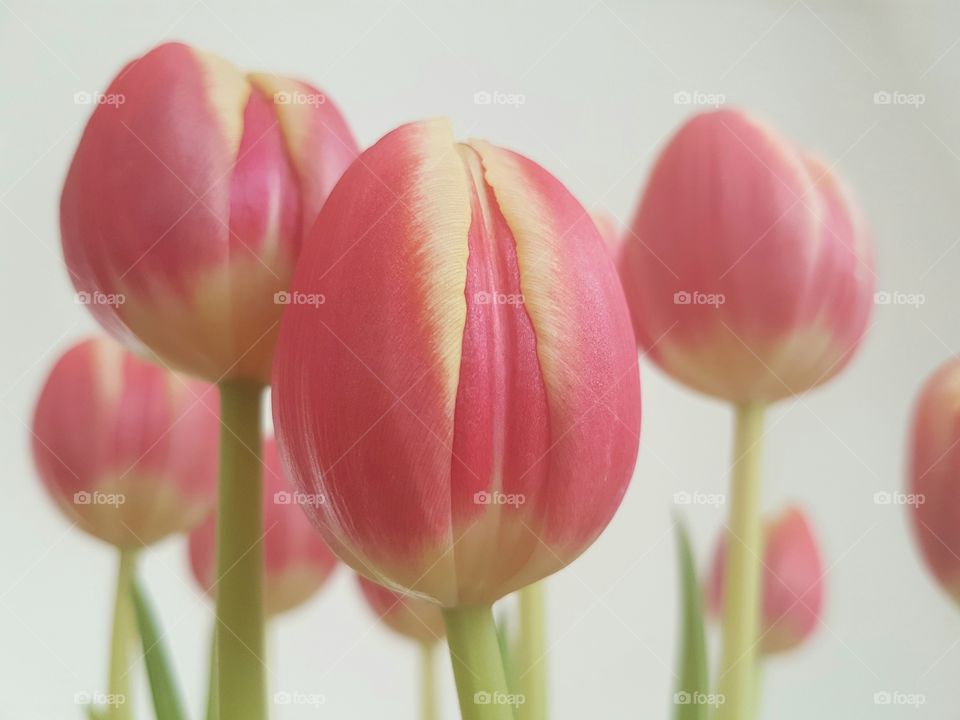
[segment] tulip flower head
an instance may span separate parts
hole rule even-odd
[[[190,530],[207,515],[215,503],[217,470],[218,406],[216,391],[204,383],[182,377],[133,355],[109,338],[88,339],[72,347],[57,362],[47,379],[36,406],[32,428],[32,451],[39,477],[59,508],[84,531],[120,548],[136,548],[156,542],[171,534]]]
[[[914,532],[923,557],[938,582],[955,601],[960,603],[960,461],[960,361],[951,359],[936,371],[924,386],[917,401],[913,419],[909,468],[909,510]]]
[[[819,551],[812,530],[803,512],[792,506],[766,525],[763,561],[760,653],[766,655],[788,651],[798,646],[810,636],[818,625],[823,603],[823,569]],[[710,614],[718,618],[722,617],[724,596],[724,576],[727,540],[724,535],[718,544],[707,588],[707,603]]]
[[[391,629],[404,636],[426,645],[431,645],[444,637],[445,633],[444,621],[439,607],[433,603],[408,594],[397,593],[358,574],[357,579],[363,596],[375,614]]]
[[[108,330],[119,338],[148,347],[171,365],[211,381],[226,379],[267,381],[281,311],[295,300],[286,292],[306,229],[311,225],[331,188],[357,153],[355,141],[336,107],[322,92],[298,80],[267,74],[244,74],[223,58],[177,43],[167,43],[128,64],[112,82],[88,122],[70,168],[61,198],[61,231],[65,259],[81,299]]]
[[[325,304],[291,306],[284,316],[274,369],[274,419],[282,454],[303,492],[322,492],[328,502],[308,509],[336,553],[357,571],[449,607],[490,603],[567,565],[593,542],[617,509],[634,468],[639,432],[639,376],[629,316],[613,264],[589,215],[555,178],[527,158],[478,140],[455,143],[448,121],[438,120],[407,124],[386,135],[350,167],[326,203],[312,232],[325,240],[307,243],[293,283],[294,292],[325,295]]]
[[[264,467],[263,477],[264,577],[264,605],[267,616],[274,616],[303,604],[323,586],[335,568],[336,558],[313,527],[301,508],[304,503],[322,502],[322,498],[306,497],[296,493],[288,481],[278,455],[275,442],[269,438],[264,444],[262,459]],[[192,574],[202,589],[213,597],[216,584],[216,518],[214,512],[189,535],[189,557]]]
[[[656,162],[618,263],[640,346],[664,371],[694,389],[737,403],[766,403],[807,390],[831,378],[848,363],[863,336],[872,306],[874,289],[873,252],[857,210],[834,175],[822,163],[739,110],[724,110],[696,115],[678,131]]]

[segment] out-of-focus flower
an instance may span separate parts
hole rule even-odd
[[[358,152],[355,142],[337,107],[321,91],[296,79],[266,74],[244,74],[226,60],[177,42],[159,46],[125,66],[98,102],[80,141],[66,180],[61,201],[61,227],[64,255],[79,296],[108,330],[120,338],[145,345],[171,365],[209,380],[246,379],[268,382],[278,321],[285,305],[295,301],[286,291],[304,236],[336,181]]]
[[[362,576],[357,575],[358,584],[365,599],[374,612],[388,627],[400,634],[424,644],[432,644],[443,638],[445,634],[444,622],[440,609],[436,604],[416,597],[395,592]]]
[[[834,175],[822,163],[739,110],[722,110],[695,116],[680,129],[661,154],[653,170],[618,263],[639,343],[655,362],[676,379],[697,390],[738,403],[765,403],[804,391],[831,378],[847,364],[863,336],[874,300],[873,252],[857,210]]]
[[[937,370],[923,387],[916,404],[912,427],[909,469],[909,491],[904,500],[908,508],[917,541],[926,563],[941,586],[956,602],[960,603],[960,471],[960,361],[952,359]]]
[[[274,369],[274,419],[281,450],[302,492],[322,492],[328,503],[308,509],[336,553],[356,570],[450,607],[488,604],[571,563],[602,531],[619,505],[634,468],[639,437],[640,403],[636,349],[627,309],[613,264],[589,215],[555,178],[527,158],[478,140],[455,142],[448,122],[439,120],[402,125],[369,149],[347,171],[322,210],[297,270],[292,291],[325,296],[324,304],[291,306],[284,316]]]
[[[34,415],[32,449],[39,476],[59,508],[84,531],[121,548],[136,548],[156,542],[170,534],[190,530],[210,512],[216,496],[218,417],[217,393],[205,383],[182,377],[130,354],[111,339],[89,339],[72,347],[57,361],[41,392]]]
[[[323,497],[305,496],[295,491],[286,478],[273,439],[267,439],[264,444],[262,460],[264,468],[263,518],[264,536],[264,581],[263,586],[265,611],[268,616],[273,616],[294,608],[305,602],[323,586],[335,567],[336,559],[302,510],[302,505],[323,502]],[[195,579],[204,591],[212,595],[216,586],[215,567],[216,518],[213,512],[189,537],[189,554],[191,570]]]
[[[762,583],[760,652],[767,655],[791,650],[808,638],[818,625],[823,603],[823,567],[819,551],[810,526],[801,510],[795,507],[790,507],[766,525]],[[718,618],[722,616],[724,595],[724,574],[727,540],[723,535],[718,544],[708,584],[707,600],[710,613]]]

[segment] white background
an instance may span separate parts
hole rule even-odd
[[[478,135],[529,154],[555,173],[590,207],[602,206],[628,220],[655,154],[667,135],[696,108],[673,103],[676,91],[723,93],[728,103],[750,108],[836,164],[861,201],[877,243],[881,290],[924,294],[923,306],[879,306],[868,340],[852,366],[829,386],[776,407],[769,415],[764,461],[766,509],[798,500],[814,519],[828,564],[826,615],[816,637],[798,653],[767,663],[764,711],[765,718],[951,718],[960,706],[960,617],[919,562],[903,508],[874,504],[875,491],[902,489],[906,434],[913,397],[924,378],[960,345],[957,301],[960,296],[960,130],[957,86],[960,67],[960,12],[946,3],[803,0],[692,3],[607,0],[586,3],[348,2],[32,2],[0,0],[0,225],[3,325],[0,364],[0,487],[0,715],[18,720],[62,720],[81,716],[73,695],[104,688],[113,558],[108,548],[71,530],[40,491],[27,453],[29,416],[44,375],[60,351],[97,327],[76,304],[58,252],[57,205],[62,178],[90,107],[73,104],[75,92],[103,90],[120,65],[163,39],[177,38],[215,50],[245,67],[297,74],[313,81],[335,98],[365,146],[402,121],[442,114],[452,117],[459,135]],[[672,522],[675,491],[724,492],[731,441],[729,409],[685,391],[645,364],[643,373],[644,423],[639,464],[621,512],[585,557],[548,582],[553,718],[668,718],[671,711],[677,600]],[[278,621],[272,630],[273,690],[323,693],[327,706],[276,708],[275,718],[414,718],[415,654],[410,646],[374,625],[345,570],[310,605]],[[184,689],[199,717],[210,616],[187,576],[183,542],[177,538],[151,550],[143,568],[169,632]],[[681,508],[693,526],[701,565],[707,559],[724,515],[712,507]],[[522,107],[474,105],[473,94],[482,90],[524,94]],[[922,693],[922,708],[874,706],[875,692]],[[872,96],[881,90],[924,94],[922,107],[877,105]],[[456,717],[449,668],[443,666],[444,717]]]

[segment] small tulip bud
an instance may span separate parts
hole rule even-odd
[[[823,570],[820,555],[811,529],[803,513],[797,508],[791,507],[766,525],[763,561],[760,652],[765,655],[788,651],[799,645],[811,635],[818,625],[823,603]],[[724,535],[718,544],[707,590],[708,611],[719,619],[723,614],[724,576],[727,540]]]
[[[218,403],[216,391],[205,383],[182,377],[135,356],[110,339],[90,339],[73,346],[57,361],[41,392],[33,419],[33,457],[41,480],[59,508],[84,531],[123,549],[152,544],[171,534],[190,530],[207,515],[215,502],[217,473]]]
[[[365,599],[376,615],[390,628],[400,634],[424,644],[431,645],[445,636],[445,625],[440,609],[436,604],[411,595],[395,592],[362,576],[357,575],[358,584]]]
[[[267,616],[273,616],[294,608],[305,602],[323,586],[335,568],[336,559],[302,510],[305,505],[324,502],[321,496],[307,496],[295,491],[287,479],[273,440],[269,439],[264,442],[262,461],[263,465],[264,591],[264,605]],[[189,535],[189,554],[191,570],[197,583],[212,596],[216,586],[216,518],[214,512]]]

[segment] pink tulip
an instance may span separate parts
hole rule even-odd
[[[336,558],[320,537],[302,510],[302,504],[323,501],[321,497],[306,497],[296,493],[286,478],[273,440],[265,440],[262,460],[264,468],[263,516],[264,538],[264,607],[267,615],[274,616],[303,604],[325,584],[336,564]],[[216,517],[214,512],[189,536],[189,556],[193,576],[204,591],[213,596],[216,584],[215,569],[216,565],[215,542]]]
[[[430,645],[443,638],[445,633],[444,621],[439,607],[434,603],[406,594],[398,593],[358,575],[357,580],[363,595],[375,614],[390,628],[400,634],[424,644]]]
[[[960,471],[960,360],[951,359],[936,371],[923,387],[914,410],[909,468],[909,494],[905,497],[917,541],[925,560],[938,582],[955,601],[960,603]]]
[[[811,528],[801,509],[791,507],[766,525],[763,564],[760,652],[767,655],[791,650],[807,639],[818,626],[823,607],[823,569],[819,551]],[[723,609],[726,538],[720,537],[708,583],[707,598],[709,613],[718,618],[722,616]]]
[[[223,58],[177,43],[167,43],[128,64],[98,99],[69,170],[61,201],[61,227],[64,255],[76,288],[101,323],[116,336],[141,343],[178,368],[212,381],[235,378],[268,381],[279,317],[290,297],[285,294],[304,236],[339,176],[357,154],[356,144],[339,111],[318,89],[295,79],[267,74],[244,74]]]
[[[190,530],[210,512],[216,497],[218,417],[216,393],[205,383],[183,378],[136,357],[110,339],[90,339],[73,346],[57,362],[46,381],[38,401],[33,420],[32,454],[41,480],[59,508],[84,531],[121,548],[135,548],[151,544],[171,534]]]
[[[550,574],[574,560],[594,541],[617,509],[633,471],[638,444],[640,396],[635,346],[627,309],[613,265],[588,214],[555,178],[527,158],[478,140],[455,143],[448,121],[435,120],[404,125],[385,136],[348,169],[321,213],[297,270],[292,290],[325,297],[324,304],[291,306],[284,317],[274,370],[274,420],[282,453],[303,492],[324,494],[328,503],[308,509],[336,553],[357,571],[395,587],[410,589],[446,607],[483,605]]]
[[[652,172],[620,259],[620,271],[640,346],[669,374],[697,390],[738,403],[767,403],[808,389],[829,379],[847,364],[862,338],[871,311],[874,287],[873,252],[857,210],[834,175],[819,161],[741,111],[725,110],[697,115],[680,129],[660,156]]]

